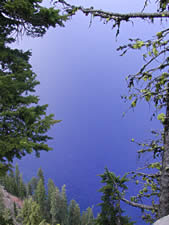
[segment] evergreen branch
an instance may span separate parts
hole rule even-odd
[[[129,205],[131,205],[131,206],[143,209],[148,210],[154,210],[155,208],[155,206],[151,206],[142,204],[127,200],[128,199],[122,198],[121,200]]]
[[[160,172],[152,174],[148,174],[140,172],[136,173],[138,172],[131,172],[131,174],[136,174],[134,175],[140,176],[152,178],[156,178],[161,176],[161,173]]]
[[[71,14],[71,15],[76,13],[75,12],[79,10],[80,11],[84,13],[86,15],[91,14],[96,17],[99,17],[105,19],[119,21],[127,21],[131,18],[152,19],[157,18],[169,18],[169,12],[165,12],[149,13],[138,12],[136,13],[128,13],[122,14],[124,13],[119,13],[109,12],[101,10],[95,10],[93,7],[89,8],[85,8],[81,6],[75,6],[70,4],[63,0],[58,0],[54,2],[55,6],[57,3],[61,3],[65,7],[65,11]]]

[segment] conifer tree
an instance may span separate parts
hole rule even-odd
[[[61,209],[60,213],[61,215],[61,219],[62,223],[60,224],[65,225],[67,224],[68,216],[68,206],[67,201],[66,190],[66,186],[64,185],[62,186],[61,195],[61,207],[60,205]]]
[[[34,149],[38,155],[40,150],[51,150],[46,143],[44,142],[51,138],[46,135],[44,135],[51,125],[57,121],[53,121],[53,115],[47,116],[46,115],[47,104],[42,106],[38,105],[38,97],[33,95],[29,95],[27,94],[35,91],[35,87],[39,82],[35,80],[36,76],[32,71],[30,65],[28,62],[30,56],[30,52],[23,53],[22,51],[11,49],[5,45],[10,41],[6,39],[0,43],[1,54],[0,57],[0,62],[2,69],[0,72],[0,90],[1,88],[0,97],[1,101],[0,108],[0,130],[1,134],[0,146],[1,150],[0,155],[1,168],[0,172],[10,167],[14,157],[20,158],[27,153],[31,153]]]
[[[27,192],[27,196],[32,196],[33,195],[33,191],[32,187],[31,182],[28,182],[26,188]]]
[[[39,180],[35,177],[32,177],[30,181],[28,182],[30,194],[31,193],[33,193],[29,195],[31,195],[35,194],[35,191],[37,187],[38,181]]]
[[[56,188],[54,183],[52,179],[49,179],[48,182],[48,188],[47,203],[47,207],[49,214],[48,213],[48,218],[51,222],[52,217],[50,212],[51,208],[52,194],[54,191],[55,193],[55,188]]]
[[[53,192],[54,192],[56,187],[52,179],[49,179],[48,182],[48,199],[50,203],[52,198],[51,196]]]
[[[19,222],[20,222],[24,225],[39,225],[42,220],[42,216],[40,208],[40,206],[31,198],[27,199],[25,199],[24,202],[23,207],[21,209],[17,218]]]
[[[51,208],[50,206],[51,220],[52,224],[55,225],[60,223],[60,215],[59,213],[60,209],[59,211],[60,196],[59,189],[56,187],[54,191],[51,194],[51,204],[50,202],[51,206],[50,204]]]
[[[118,176],[117,178],[113,172],[110,172],[106,167],[104,174],[100,175],[102,179],[101,183],[105,184],[99,191],[103,193],[102,198],[101,196],[102,203],[98,204],[101,206],[101,211],[97,219],[97,225],[133,225],[134,223],[127,216],[123,216],[123,211],[120,204],[120,200],[122,199],[124,194],[127,189],[127,187],[125,183],[127,180],[126,175],[121,178]]]
[[[68,216],[68,224],[71,225],[80,225],[81,221],[80,208],[78,204],[77,204],[75,200],[71,200],[69,205]]]
[[[56,187],[54,191],[52,192],[51,197],[51,207],[50,211],[52,219],[52,224],[58,224],[62,225],[62,222],[64,225],[64,219],[62,215],[63,215],[63,211],[62,208],[63,206],[62,201],[62,197],[60,192],[58,188]]]
[[[43,36],[49,27],[55,27],[56,25],[63,26],[63,22],[67,19],[67,16],[63,16],[59,14],[60,11],[53,8],[47,8],[40,6],[42,1],[36,0],[29,1],[25,0],[10,1],[2,0],[0,2],[0,84],[0,150],[0,174],[2,174],[8,170],[11,166],[14,158],[20,158],[35,151],[36,155],[39,156],[40,151],[43,150],[49,151],[51,148],[46,143],[47,140],[52,139],[46,133],[52,125],[59,121],[54,120],[52,115],[46,115],[47,105],[38,106],[39,97],[34,95],[35,88],[39,83],[36,79],[36,75],[32,70],[29,60],[31,53],[30,51],[23,52],[22,50],[14,49],[9,47],[11,43],[15,42],[18,36],[24,33],[33,37]],[[13,35],[15,32],[16,36]]]
[[[38,175],[38,180],[42,179],[41,180],[43,181],[43,184],[45,184],[44,176],[43,172],[41,168],[38,169],[37,177]]]
[[[6,176],[1,177],[2,185],[4,186],[5,190],[6,190],[10,193],[14,195],[18,194],[17,193],[17,189],[15,179],[15,175],[13,171],[14,170],[10,170],[9,174],[4,175]]]
[[[44,184],[42,179],[40,179],[37,186],[35,193],[35,199],[37,203],[38,203],[40,207],[41,213],[42,214],[44,219],[45,219],[46,215],[46,193]]]
[[[94,218],[92,208],[88,207],[87,210],[82,212],[81,221],[81,225],[93,225],[94,223]]]
[[[19,169],[18,164],[16,164],[15,169],[15,179],[16,187],[18,188],[20,185],[20,173]],[[18,194],[17,192],[16,195]],[[17,191],[18,193],[18,190]]]
[[[18,193],[18,197],[22,199],[23,199],[27,196],[27,192],[25,183],[24,183],[21,174],[19,178]]]

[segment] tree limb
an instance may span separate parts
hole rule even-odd
[[[165,12],[147,13],[140,12],[134,13],[127,13],[123,14],[121,13],[117,13],[109,12],[101,10],[95,10],[93,7],[89,8],[85,8],[81,6],[74,6],[70,4],[63,0],[58,0],[54,2],[55,6],[58,2],[59,3],[63,4],[65,11],[71,14],[75,14],[75,12],[79,10],[80,11],[84,13],[86,15],[91,14],[96,17],[99,17],[105,19],[117,21],[117,20],[122,21],[127,21],[131,18],[151,19],[158,18],[169,18],[169,12]]]
[[[131,206],[143,209],[148,210],[154,210],[155,208],[155,206],[151,206],[142,204],[127,200],[127,199],[124,198],[120,199],[129,205],[131,205]]]
[[[152,174],[148,174],[140,172],[136,173],[138,172],[131,172],[131,173],[136,175],[139,176],[147,177],[152,178],[156,178],[161,176],[161,172],[156,173]]]

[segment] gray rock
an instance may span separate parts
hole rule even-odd
[[[169,215],[164,217],[163,217],[155,222],[153,225],[169,225]]]

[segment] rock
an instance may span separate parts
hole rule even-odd
[[[169,225],[169,215],[164,217],[163,217],[156,221],[153,225]]]
[[[5,208],[11,209],[9,210],[13,212],[14,212],[14,204],[15,204],[17,208],[22,208],[23,204],[23,201],[15,196],[14,196],[6,191],[5,189],[4,191],[4,189],[1,185],[0,190],[2,192]]]
[[[16,221],[15,213],[14,204],[18,210],[19,209],[23,207],[23,201],[15,196],[7,192],[3,187],[4,186],[0,186],[0,191],[2,195],[3,203],[5,208],[9,210],[14,223],[14,225],[22,225]]]

